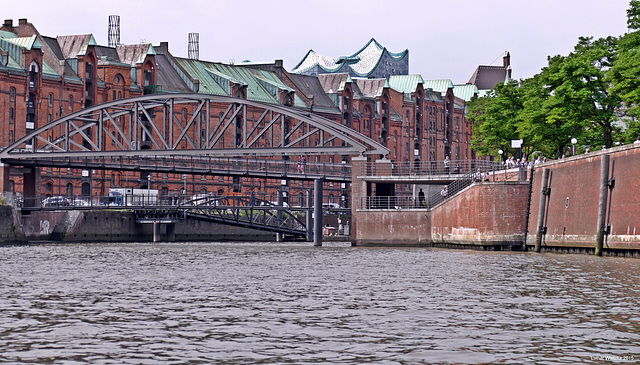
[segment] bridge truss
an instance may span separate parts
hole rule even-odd
[[[31,132],[0,152],[0,160],[15,164],[21,160],[54,159],[73,161],[81,157],[89,158],[123,156],[199,156],[222,157],[279,157],[295,155],[387,155],[389,150],[377,142],[347,127],[320,116],[289,107],[223,96],[200,94],[154,94],[109,102],[84,109],[47,124]]]

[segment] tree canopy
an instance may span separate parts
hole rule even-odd
[[[622,36],[595,39],[581,36],[570,55],[548,57],[548,65],[531,78],[497,85],[487,96],[472,100],[469,109],[469,120],[474,123],[474,135],[471,147],[480,155],[496,156],[498,148],[507,151],[511,139],[522,139],[527,152],[540,151],[546,156],[560,157],[571,150],[571,138],[577,138],[579,148],[611,147],[617,141],[630,142],[640,134],[640,126],[636,119],[640,111],[640,15],[640,1],[633,0],[627,13],[630,32]]]

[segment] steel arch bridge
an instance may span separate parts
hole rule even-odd
[[[279,157],[297,155],[388,155],[389,150],[379,143],[352,129],[323,117],[290,107],[224,96],[201,94],[154,94],[119,100],[92,106],[54,121],[34,130],[0,152],[0,162],[18,165],[20,161],[57,160],[67,160],[70,168],[78,158],[112,157],[133,155],[141,157],[188,156],[231,157]]]

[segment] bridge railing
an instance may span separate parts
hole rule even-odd
[[[442,161],[420,161],[398,162],[392,162],[388,164],[383,164],[375,162],[368,162],[362,165],[361,176],[371,177],[376,176],[406,176],[419,175],[423,176],[427,175],[462,175],[479,171],[482,173],[496,171],[502,168],[500,162],[481,160],[452,160],[448,162]]]
[[[250,172],[254,174],[267,173],[272,174],[322,176],[343,177],[350,180],[351,174],[351,164],[340,163],[302,162],[298,160],[249,159],[191,156],[133,156],[78,157],[67,158],[63,161],[59,158],[38,157],[38,163],[43,164],[48,161],[54,162],[59,161],[75,168],[94,168],[98,166],[105,168],[117,168],[134,167],[142,170],[161,171],[179,170],[183,172],[201,173],[206,172]]]

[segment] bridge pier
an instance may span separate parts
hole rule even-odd
[[[169,223],[167,224],[166,225],[166,238],[165,238],[167,242],[174,242],[175,240],[176,224],[174,223]]]
[[[153,242],[156,243],[161,241],[161,223],[157,222],[154,222],[153,225]]]
[[[278,207],[282,207],[284,201],[283,196],[283,192],[282,190],[278,190],[277,195],[277,203]],[[282,221],[283,217],[283,213],[281,209],[278,209],[276,215],[277,215],[277,219],[278,225],[280,225]],[[276,233],[276,242],[280,242],[284,241],[284,235],[281,233]]]
[[[313,239],[314,235],[313,222],[312,199],[311,190],[307,189],[309,190],[306,190],[306,207],[308,208],[306,212],[306,228],[307,226],[306,238],[307,242],[311,242],[315,239]]]
[[[314,182],[314,242],[314,246],[322,246],[322,226],[323,216],[322,207],[323,185],[323,179],[315,179]]]
[[[41,197],[41,172],[40,168],[36,167],[32,167],[29,171],[24,173],[23,178],[23,189],[24,205],[27,206],[36,207],[40,205]]]
[[[2,163],[0,163],[0,193],[4,194],[6,196],[10,191],[10,166],[6,164]]]

